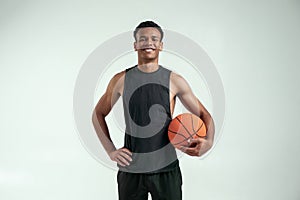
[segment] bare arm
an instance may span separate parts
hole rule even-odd
[[[205,139],[201,138],[195,139],[197,140],[192,140],[191,146],[195,145],[195,147],[191,147],[189,148],[183,147],[182,150],[188,154],[194,156],[201,156],[211,148],[213,143],[215,129],[213,120],[210,114],[207,110],[202,104],[197,97],[193,94],[192,90],[184,78],[177,74],[173,73],[171,75],[171,79],[174,91],[184,106],[192,113],[198,116],[202,119],[206,126],[207,130],[207,136]]]
[[[100,141],[111,159],[116,162],[122,166],[129,165],[129,161],[131,161],[131,153],[128,149],[122,148],[117,150],[113,143],[110,136],[108,127],[105,118],[110,112],[112,108],[121,95],[120,91],[122,87],[122,77],[125,73],[123,72],[117,74],[111,79],[105,92],[98,102],[93,112],[92,116],[92,120],[95,130]]]

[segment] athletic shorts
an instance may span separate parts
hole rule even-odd
[[[118,184],[118,188],[119,200],[148,200],[148,194],[150,193],[153,200],[182,200],[182,188],[181,190],[182,182],[182,177],[180,168],[176,166],[176,168],[166,172],[143,174],[123,172],[124,171],[118,171],[117,178]]]

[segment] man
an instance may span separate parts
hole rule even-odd
[[[119,196],[119,200],[147,200],[149,192],[154,200],[162,199],[171,200],[182,200],[182,179],[178,161],[174,147],[170,144],[167,134],[168,125],[172,119],[176,98],[177,96],[184,106],[192,113],[200,117],[204,122],[207,128],[207,137],[195,139],[190,141],[190,146],[182,146],[181,150],[191,156],[201,156],[212,147],[214,135],[214,124],[210,114],[193,93],[190,87],[183,77],[163,67],[158,64],[159,53],[163,48],[163,32],[160,26],[151,21],[146,21],[139,24],[134,31],[134,48],[138,56],[138,64],[121,72],[116,74],[110,81],[104,95],[101,97],[94,110],[92,119],[97,135],[109,156],[111,160],[115,161],[119,168],[117,179]],[[124,143],[124,147],[117,149],[112,142],[105,119],[121,95],[122,97],[126,126]]]

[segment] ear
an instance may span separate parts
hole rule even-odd
[[[158,47],[159,51],[161,51],[163,50],[163,42],[160,42],[159,49]]]
[[[137,51],[137,42],[134,42],[134,50]]]

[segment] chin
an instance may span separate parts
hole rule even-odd
[[[142,58],[146,60],[156,60],[158,58],[155,56],[143,56]]]

